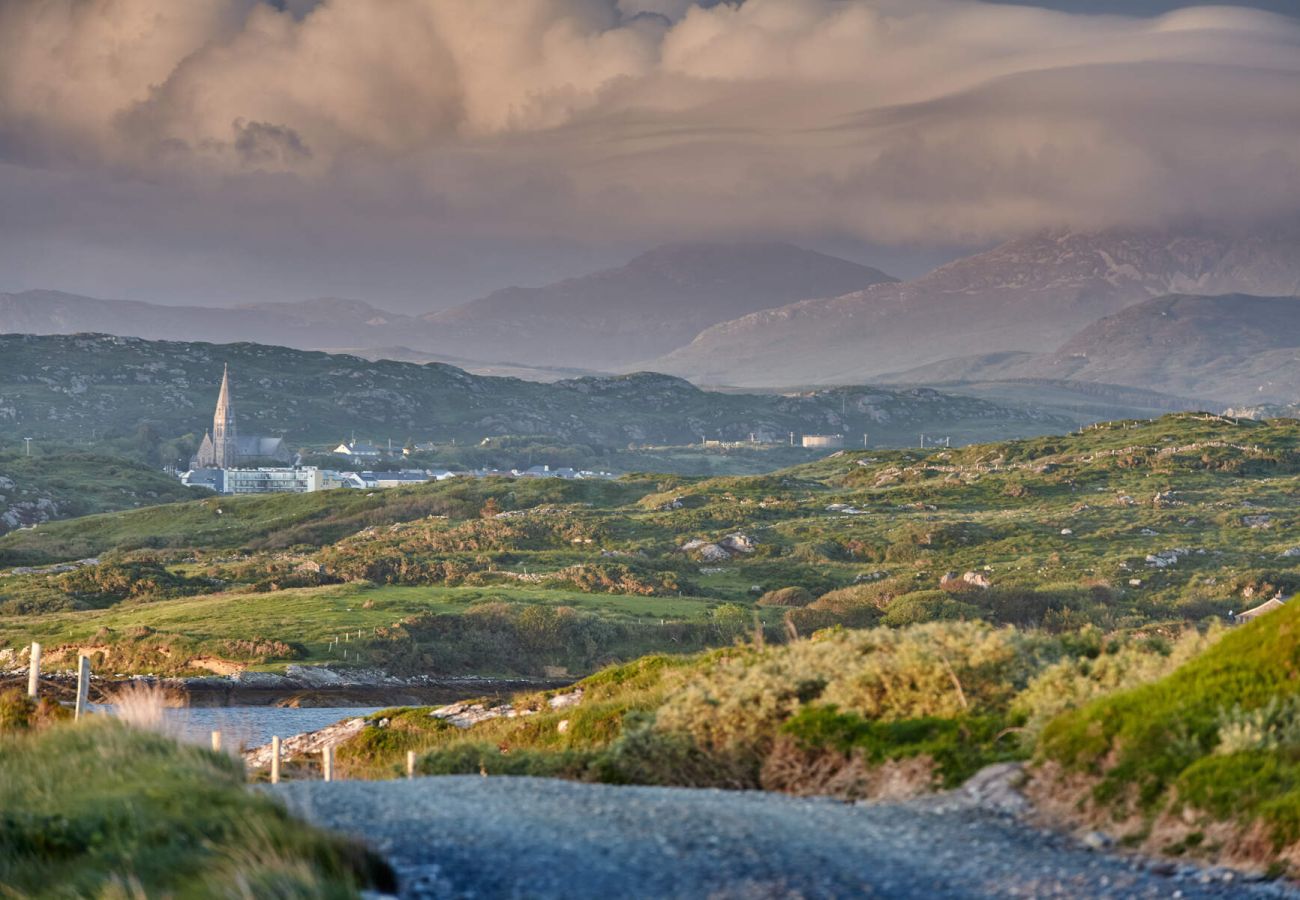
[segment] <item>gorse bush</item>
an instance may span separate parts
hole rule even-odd
[[[1263,706],[1246,710],[1236,704],[1229,710],[1222,711],[1219,716],[1217,742],[1213,752],[1222,755],[1260,751],[1275,752],[1300,750],[1300,695],[1287,697],[1272,696]]]

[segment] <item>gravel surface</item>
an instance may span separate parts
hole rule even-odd
[[[1279,883],[1253,883],[1231,870],[1179,866],[1088,849],[1072,838],[1040,831],[953,794],[901,804],[852,804],[763,793],[583,784],[543,779],[459,776],[384,782],[297,782],[268,787],[302,818],[361,837],[387,856],[399,876],[403,898],[610,898],[614,897],[731,898],[969,898],[1002,897],[1225,898],[1300,897]]]

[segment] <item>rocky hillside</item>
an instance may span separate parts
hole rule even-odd
[[[1280,295],[1300,294],[1300,255],[1295,235],[1232,237],[1128,231],[1046,233],[1018,240],[947,265],[911,282],[878,285],[833,299],[809,300],[729,321],[705,330],[689,345],[664,357],[654,367],[705,383],[758,385],[847,383],[954,357],[1010,351],[1048,352],[1056,348],[1082,327],[1141,301],[1172,292],[1215,294],[1234,292]]]
[[[1034,378],[1067,379],[1082,382],[1106,382],[1204,398],[1207,403],[1248,405],[1297,403],[1300,393],[1300,297],[1216,296],[1172,295],[1149,300],[1103,318],[1079,331],[1051,354],[1011,354],[953,359],[908,371],[888,379],[898,383],[946,383]]]
[[[436,348],[477,358],[543,365],[579,365],[598,368],[623,367],[653,358],[689,343],[705,327],[753,312],[812,297],[828,297],[895,280],[878,270],[785,244],[694,244],[661,246],[630,261],[627,265],[540,288],[508,288],[458,308],[425,317],[437,332],[431,339]]]
[[[245,433],[285,434],[294,446],[332,442],[352,434],[375,441],[436,440],[478,441],[493,435],[534,435],[617,448],[631,443],[683,444],[706,438],[786,440],[789,433],[843,432],[856,444],[868,432],[873,443],[912,443],[920,430],[950,435],[955,443],[985,437],[1037,434],[1063,427],[1056,417],[922,389],[848,388],[791,395],[706,393],[679,378],[650,373],[569,379],[549,384],[474,375],[447,365],[378,361],[254,344],[156,342],[98,335],[52,336],[0,336],[0,442],[30,436],[42,440],[92,440],[134,433],[145,423],[163,437],[202,433],[210,420],[223,364],[230,363],[238,421]]]
[[[49,455],[38,453],[30,457],[18,452],[0,453],[0,534],[19,528],[55,520],[187,499],[206,494],[207,490],[186,488],[157,468],[114,458],[81,453]]]

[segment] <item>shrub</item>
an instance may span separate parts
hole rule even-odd
[[[813,602],[813,597],[807,589],[802,587],[787,587],[769,591],[761,595],[757,601],[757,605],[762,606],[795,607],[803,607]]]
[[[892,601],[886,609],[882,624],[894,627],[900,627],[935,621],[975,620],[982,617],[980,608],[972,604],[955,599],[950,593],[940,590],[908,593]]]

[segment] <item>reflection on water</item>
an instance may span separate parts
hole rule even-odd
[[[213,707],[170,708],[163,711],[168,729],[181,739],[204,744],[209,743],[211,730],[220,730],[225,747],[255,747],[269,742],[272,736],[288,737],[299,733],[318,729],[344,719],[371,714],[383,707],[337,707],[283,708],[271,706]],[[113,706],[96,706],[96,710],[113,712]]]

